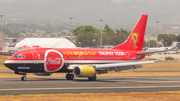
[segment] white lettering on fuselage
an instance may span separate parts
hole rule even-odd
[[[53,59],[49,58],[47,61],[48,66],[49,65],[52,64],[50,65],[56,64],[60,64],[61,63],[61,59],[55,58],[57,59]]]
[[[18,69],[30,69],[30,67],[18,67]]]
[[[121,56],[126,54],[123,52],[112,52],[102,51],[98,51],[99,55],[114,55]]]
[[[102,52],[98,51],[99,54],[102,55],[114,55],[114,53],[112,52],[104,52],[106,51]]]
[[[115,55],[121,56],[126,54],[123,52],[115,52],[114,51]]]

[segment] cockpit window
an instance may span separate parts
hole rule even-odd
[[[25,58],[25,55],[18,55],[17,59],[18,58],[21,59]]]
[[[19,56],[17,55],[12,55],[12,57],[17,58]]]
[[[25,58],[25,55],[18,54],[20,55],[14,55],[11,57],[16,58],[22,59]]]

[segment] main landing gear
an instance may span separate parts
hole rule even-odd
[[[74,75],[72,74],[67,74],[66,77],[67,80],[73,80],[74,79]]]
[[[21,78],[22,81],[26,81],[27,79],[27,78],[24,74]]]
[[[74,75],[72,74],[67,74],[66,77],[67,80],[73,80],[74,79]],[[88,80],[91,81],[96,81],[97,76],[95,75],[92,77],[88,77]]]
[[[91,81],[96,81],[96,77],[97,78],[95,74],[93,77],[88,77],[88,80]]]

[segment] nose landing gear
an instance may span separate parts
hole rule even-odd
[[[23,75],[21,78],[22,81],[26,81],[27,80],[26,73],[24,72],[15,71],[15,74],[22,75]]]
[[[21,78],[22,81],[26,81],[27,79],[27,78],[24,74]]]

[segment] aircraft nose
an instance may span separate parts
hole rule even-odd
[[[9,60],[6,60],[4,63],[4,65],[10,69],[14,70],[16,68],[12,68],[15,67],[13,62]]]
[[[9,65],[9,60],[6,60],[4,63],[5,66],[8,67],[9,67],[8,63]]]

